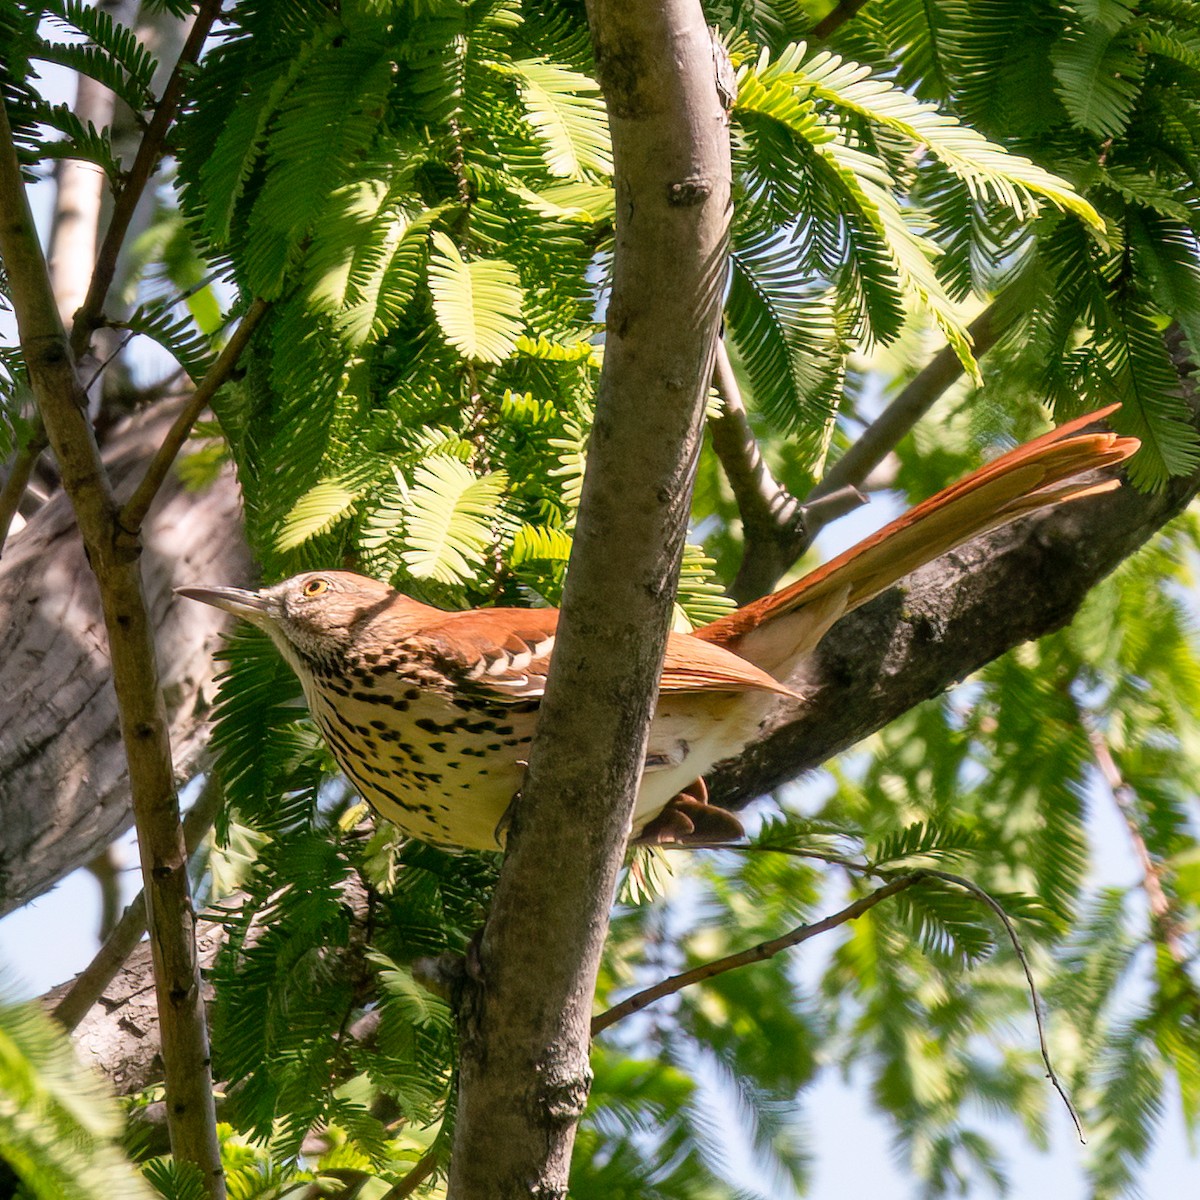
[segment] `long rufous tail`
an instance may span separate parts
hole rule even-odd
[[[1088,480],[1080,477],[1129,458],[1139,447],[1139,440],[1105,431],[1084,431],[1120,407],[1114,404],[1068,423],[1001,456],[928,499],[792,585],[749,604],[695,632],[694,636],[726,647],[775,674],[814,645],[839,617],[862,605],[922,565],[980,535],[1039,509],[1118,488],[1118,479]]]

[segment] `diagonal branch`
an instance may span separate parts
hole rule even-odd
[[[192,427],[218,390],[228,380],[259,322],[267,310],[267,302],[256,298],[218,358],[177,416],[132,495],[120,513],[119,524],[130,535],[138,532],[177,455],[189,436]]]
[[[731,593],[739,603],[746,603],[770,591],[784,572],[804,553],[822,527],[864,502],[859,489],[874,470],[964,371],[954,349],[945,345],[856,440],[801,503],[772,477],[751,430],[739,389],[722,342],[714,373],[714,383],[724,402],[724,413],[710,422],[712,443],[736,497],[744,531],[744,553]],[[986,353],[999,338],[995,303],[972,322],[970,332],[977,357]]]
[[[738,574],[729,592],[741,604],[769,592],[783,573],[806,551],[822,527],[866,501],[854,487],[843,488],[803,504],[775,479],[765,461],[749,421],[724,340],[718,341],[713,381],[723,402],[721,413],[708,422],[712,445],[734,494],[743,528],[743,552]]]
[[[831,468],[810,494],[809,500],[832,494],[843,487],[861,487],[869,475],[910,431],[949,387],[961,377],[964,369],[954,350],[948,345],[943,347],[864,431]],[[997,307],[994,302],[969,325],[969,333],[977,358],[986,353],[998,340]]]
[[[809,33],[809,41],[814,42],[826,39],[856,15],[860,9],[864,7],[868,0],[839,0],[826,16],[813,26]]]
[[[0,245],[30,383],[100,590],[126,753],[144,882],[149,900],[172,1148],[178,1159],[199,1165],[208,1195],[217,1200],[225,1195],[216,1132],[207,1032],[194,937],[194,919],[174,782],[166,715],[138,561],[138,540],[122,536],[116,521],[117,505],[86,414],[86,400],[56,305],[23,182],[6,110],[0,103]]]
[[[436,1173],[441,1159],[441,1152],[435,1143],[414,1165],[408,1173],[382,1196],[382,1200],[404,1200],[415,1193],[417,1189]]]
[[[639,992],[592,1019],[591,1033],[594,1037],[620,1020],[644,1008],[661,998],[676,993],[686,987],[740,967],[766,960],[811,938],[856,919],[884,900],[921,882],[931,873],[921,870],[895,878],[837,912],[810,925],[802,925],[779,937],[677,974]]]
[[[987,906],[1004,926],[1023,973],[1030,998],[1043,1063],[1047,1077],[1067,1108],[1080,1138],[1084,1142],[1082,1127],[1075,1109],[1052,1064],[1045,1033],[1045,1022],[1040,998],[1031,967],[1014,923],[1002,906],[988,891],[965,876],[927,867],[903,874],[841,855],[797,847],[765,844],[752,844],[736,848],[744,852],[774,853],[798,858],[813,859],[842,867],[852,874],[886,880],[887,885],[838,913],[812,926],[803,926],[782,938],[763,943],[746,951],[706,964],[649,988],[596,1018],[593,1033],[662,996],[735,967],[767,958],[788,947],[855,917],[881,900],[912,885],[932,879],[963,889]]]
[[[144,888],[129,904],[92,960],[76,978],[54,1006],[51,1015],[69,1030],[73,1030],[104,993],[141,940],[147,925],[146,894]],[[186,850],[189,857],[194,853],[213,823],[220,808],[223,793],[210,773],[196,802],[183,819],[183,832]]]
[[[220,11],[222,0],[201,0],[194,22],[140,144],[123,186],[115,197],[111,218],[98,254],[95,268],[83,304],[75,316],[70,337],[72,355],[80,356],[87,347],[93,332],[101,322],[101,313],[115,274],[118,258],[139,200],[162,155],[168,132],[176,115],[189,74]]]
[[[12,520],[18,510],[37,461],[47,444],[44,430],[38,422],[23,446],[13,458],[9,473],[0,489],[0,556],[11,528]]]
[[[1125,825],[1142,871],[1142,885],[1147,897],[1153,938],[1165,947],[1177,964],[1186,965],[1190,956],[1180,938],[1180,925],[1175,908],[1166,893],[1163,883],[1163,866],[1153,859],[1139,826],[1136,792],[1124,777],[1100,728],[1089,713],[1077,706],[1081,722],[1087,734],[1098,768],[1103,776]]]

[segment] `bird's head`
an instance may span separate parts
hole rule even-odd
[[[229,587],[180,587],[176,594],[223,609],[264,629],[294,666],[301,660],[323,659],[346,651],[364,623],[404,598],[384,583],[348,571],[305,572],[258,591]]]

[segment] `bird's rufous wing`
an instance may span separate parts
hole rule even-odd
[[[422,630],[421,639],[441,665],[471,684],[503,699],[522,700],[539,698],[543,693],[557,626],[558,610],[493,608],[441,614],[440,619]],[[795,693],[763,671],[724,648],[684,634],[670,634],[659,688],[666,693],[768,691],[791,696]]]
[[[453,675],[501,699],[521,700],[539,698],[543,693],[559,615],[557,609],[490,608],[446,613],[421,631],[421,639],[434,658]]]

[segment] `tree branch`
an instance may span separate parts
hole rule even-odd
[[[1029,962],[1012,920],[999,902],[987,891],[966,877],[935,869],[926,869],[925,874],[963,889],[986,905],[1002,923],[1024,974],[1033,1012],[1041,1056],[1047,1077],[1066,1107],[1081,1142],[1085,1141],[1081,1122],[1070,1098],[1054,1070],[1046,1039],[1044,1018],[1040,1000]]]
[[[739,603],[746,603],[770,591],[784,572],[804,553],[822,527],[865,501],[859,490],[871,473],[964,371],[952,347],[944,346],[835,463],[802,503],[771,477],[749,425],[738,387],[722,342],[714,376],[715,385],[725,401],[725,413],[710,422],[713,445],[735,495],[745,531],[743,557],[731,593]],[[969,326],[976,354],[983,356],[998,340],[996,304],[991,305]]]
[[[13,459],[9,473],[0,489],[0,556],[2,556],[13,518],[18,511],[36,463],[47,444],[45,434],[39,423]]]
[[[458,1200],[565,1197],[571,1145],[589,1091],[589,1028],[596,975],[640,773],[684,540],[726,272],[731,179],[727,114],[717,89],[717,52],[696,0],[592,0],[588,9],[613,140],[617,205],[614,283],[608,310],[605,356],[562,615],[525,786],[513,809],[506,857],[479,947],[477,977],[467,974],[459,1004],[461,1085],[448,1192]]]
[[[200,0],[199,9],[179,57],[142,139],[123,186],[115,197],[109,225],[99,250],[96,263],[84,302],[75,316],[70,339],[71,353],[78,357],[86,350],[94,330],[101,322],[101,313],[116,271],[117,261],[136,208],[147,183],[157,166],[171,125],[177,112],[188,76],[220,11],[222,0]]]
[[[831,36],[834,32],[851,19],[865,6],[868,0],[839,0],[827,15],[811,28],[808,41],[813,42],[824,40]]]
[[[146,896],[144,888],[129,904],[92,960],[74,980],[52,1009],[52,1014],[67,1030],[74,1030],[93,1005],[99,1000],[141,940],[147,926]],[[183,833],[186,850],[189,857],[195,852],[216,818],[222,799],[222,791],[211,774],[206,781],[196,802],[183,819]]]
[[[848,486],[861,488],[869,475],[911,430],[941,396],[963,373],[962,365],[953,349],[948,344],[912,379],[827,472],[808,497],[810,501]],[[998,340],[997,307],[994,302],[968,326],[976,357],[984,355]]]
[[[31,901],[118,836],[131,824],[130,789],[106,642],[101,599],[88,564],[68,497],[59,489],[10,538],[0,565],[0,693],[8,702],[0,729],[0,810],[5,814],[0,850],[0,915]],[[193,777],[209,740],[209,712],[218,665],[213,658],[228,619],[216,609],[179,605],[172,589],[219,579],[249,584],[252,564],[242,535],[240,499],[232,465],[227,463],[208,487],[198,491],[185,485],[179,473],[170,475],[143,525],[139,563],[147,591],[166,702],[177,782]],[[103,462],[117,497],[127,496],[171,424],[183,398],[158,401],[106,430]]]
[[[130,535],[138,532],[176,457],[186,441],[195,422],[230,376],[256,327],[269,307],[266,301],[256,298],[251,304],[238,327],[205,377],[196,388],[168,431],[131,497],[121,510],[118,523]]]
[[[1081,723],[1087,734],[1096,762],[1125,825],[1142,872],[1142,883],[1149,905],[1152,933],[1155,940],[1164,946],[1178,965],[1187,965],[1190,957],[1180,938],[1180,927],[1176,912],[1163,886],[1163,866],[1155,861],[1148,848],[1139,826],[1136,793],[1124,778],[1105,737],[1090,714],[1077,705]]]
[[[151,916],[172,1148],[178,1159],[199,1165],[211,1197],[225,1195],[216,1135],[207,1036],[194,939],[194,921],[173,777],[166,715],[137,558],[137,540],[121,537],[115,520],[117,507],[86,413],[86,402],[55,301],[25,192],[7,113],[0,103],[0,256],[4,260],[30,383],[89,554],[89,562],[100,587],[139,837],[139,849]]]
[[[777,938],[768,940],[742,951],[711,961],[670,977],[629,997],[593,1019],[591,1031],[594,1037],[627,1016],[639,1011],[661,998],[678,992],[684,988],[732,970],[771,958],[820,934],[856,919],[884,900],[921,882],[929,873],[925,871],[917,871],[893,879],[835,913],[810,925],[802,925]]]
[[[436,1172],[440,1159],[440,1152],[435,1144],[424,1154],[404,1177],[383,1195],[382,1200],[404,1200],[411,1195]]]
[[[802,703],[782,702],[765,724],[761,739],[736,759],[719,765],[708,780],[712,801],[736,809],[856,743],[922,701],[931,698],[1021,642],[1039,637],[1067,624],[1091,588],[1183,508],[1200,489],[1200,474],[1174,479],[1156,493],[1141,493],[1129,487],[1048,510],[974,541],[914,573],[908,580],[837,623],[822,641],[801,675]]]
[[[743,550],[739,571],[729,593],[741,604],[767,593],[786,570],[805,552],[823,526],[866,502],[854,487],[843,488],[802,505],[770,472],[751,427],[724,340],[718,342],[713,383],[723,400],[722,413],[708,422],[713,448],[734,494],[743,528]]]
[[[778,542],[795,520],[799,502],[773,476],[763,457],[747,415],[725,341],[722,337],[717,344],[712,382],[723,402],[720,414],[709,421],[708,426],[714,449],[735,497],[742,522],[746,557],[755,554],[772,554]]]

